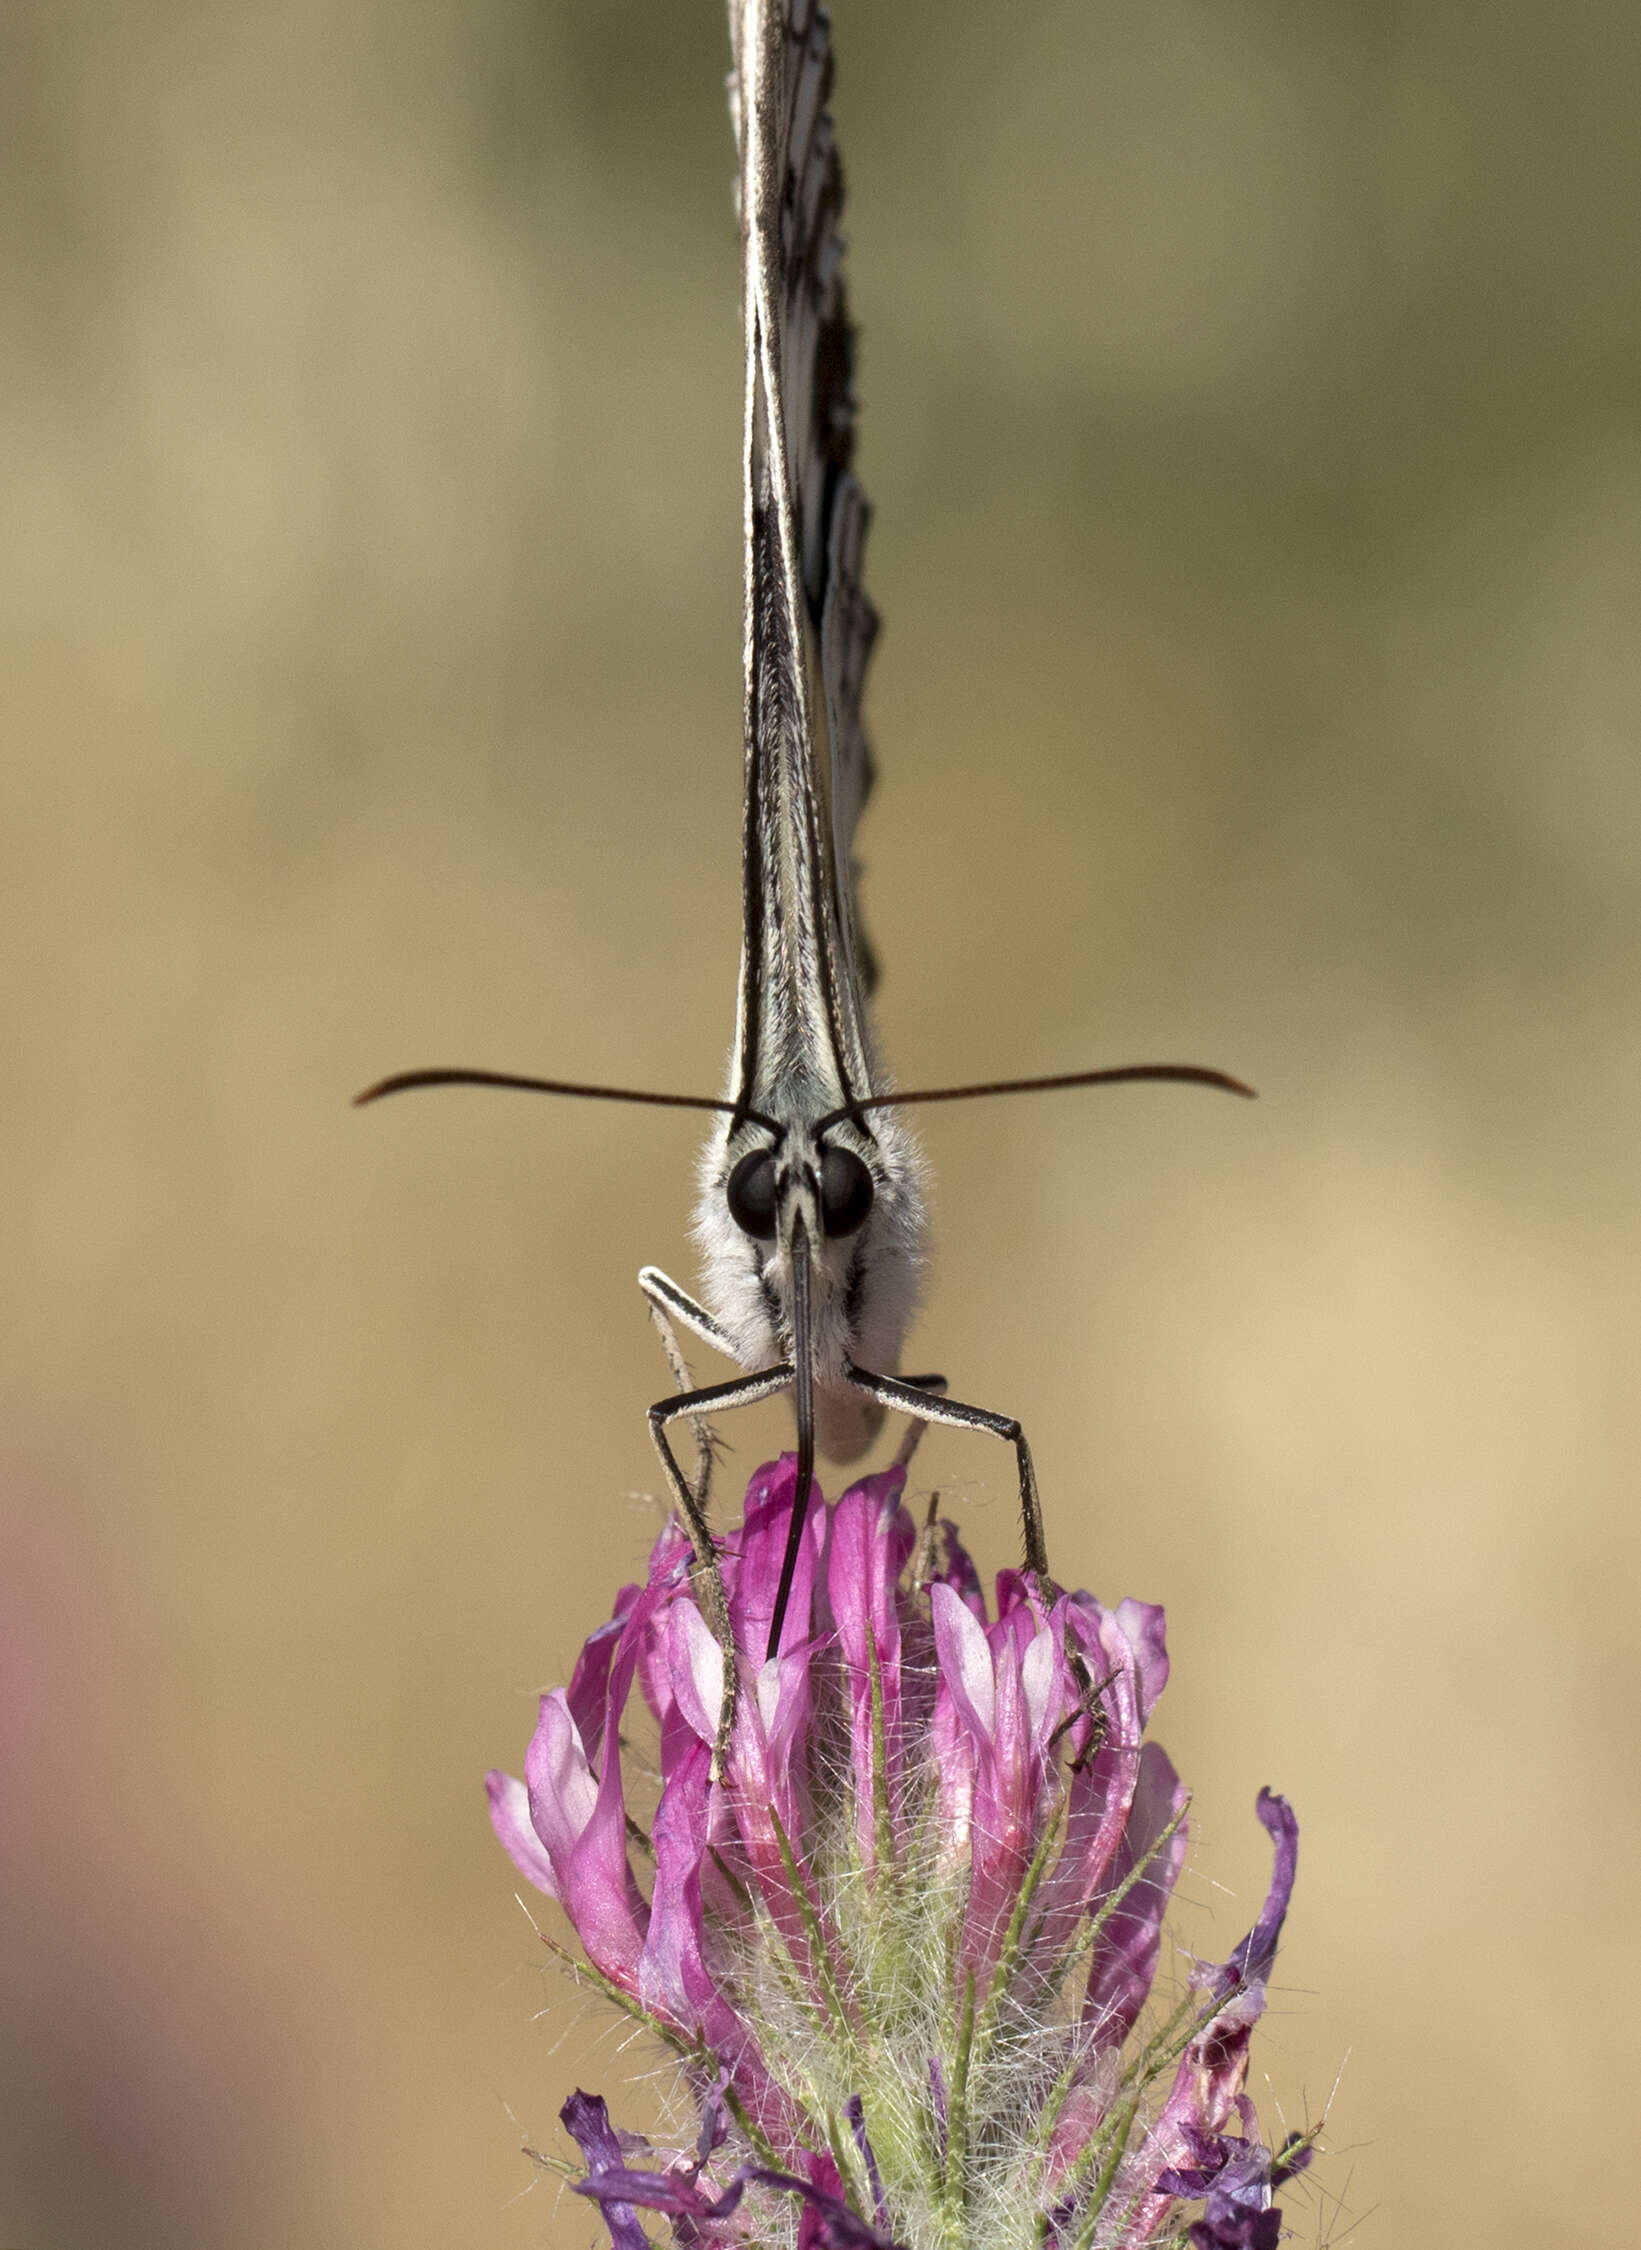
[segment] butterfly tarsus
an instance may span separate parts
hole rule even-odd
[[[850,1363],[846,1366],[849,1383],[884,1406],[928,1422],[993,1434],[1014,1446],[1018,1469],[1026,1572],[1051,1599],[1052,1589],[1035,1472],[1024,1431],[1019,1420],[918,1388],[904,1379],[884,1377]]]

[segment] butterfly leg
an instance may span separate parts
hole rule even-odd
[[[849,1383],[884,1406],[928,1422],[990,1433],[1012,1444],[1017,1457],[1026,1572],[1047,1591],[1051,1585],[1035,1474],[1027,1441],[1019,1420],[955,1400],[908,1382],[871,1373],[850,1363],[846,1369]]]
[[[703,1508],[684,1475],[666,1437],[667,1424],[685,1415],[699,1422],[708,1412],[754,1403],[789,1385],[794,1375],[791,1365],[784,1364],[720,1384],[683,1392],[657,1402],[647,1411],[650,1432],[694,1553],[693,1582],[707,1622],[724,1656],[724,1691],[710,1771],[713,1779],[722,1776],[734,1714],[737,1679],[737,1654],[715,1546]]]
[[[904,1468],[909,1465],[927,1425],[925,1419],[913,1415],[908,1418],[906,1429],[895,1455],[894,1465]],[[947,1388],[946,1378],[938,1373],[898,1378],[912,1389],[943,1396]]]
[[[1026,1573],[1036,1584],[1045,1607],[1053,1602],[1054,1588],[1049,1571],[1034,1469],[1024,1432],[1017,1420],[946,1398],[944,1377],[888,1379],[849,1365],[849,1381],[881,1403],[915,1418],[896,1458],[906,1460],[928,1420],[962,1428],[983,1430],[1006,1439],[1015,1446],[1019,1470]],[[1078,1685],[1079,1711],[1090,1715],[1094,1729],[1090,1742],[1076,1762],[1079,1766],[1097,1751],[1106,1727],[1099,1699],[1104,1689],[1093,1682],[1081,1653],[1074,1646],[1069,1650],[1072,1673]],[[932,1501],[924,1538],[932,1538],[935,1512]]]
[[[700,1305],[658,1268],[646,1265],[639,1272],[638,1285],[653,1309],[664,1313],[727,1357],[734,1358],[734,1347],[719,1323]]]
[[[729,1340],[707,1312],[657,1268],[648,1265],[640,1270],[638,1281],[679,1393],[691,1391],[694,1380],[680,1349],[675,1321],[730,1358],[734,1356]],[[692,1423],[697,1450],[697,1473],[693,1491],[698,1511],[705,1516],[716,1449],[715,1435],[705,1418],[697,1416]]]

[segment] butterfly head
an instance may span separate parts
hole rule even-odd
[[[857,1235],[869,1220],[877,1192],[870,1164],[852,1149],[834,1142],[817,1145],[807,1159],[795,1165],[774,1146],[754,1146],[736,1161],[723,1188],[729,1215],[741,1233],[754,1242],[774,1243],[780,1239],[782,1211],[801,1217],[809,1240],[847,1240]]]
[[[757,1118],[729,1119],[705,1150],[695,1229],[704,1253],[706,1295],[748,1367],[806,1357],[813,1377],[820,1448],[834,1458],[850,1459],[869,1442],[878,1417],[846,1381],[849,1362],[893,1373],[917,1302],[925,1227],[919,1158],[914,1143],[893,1114],[817,1116],[780,1123],[761,1112]]]

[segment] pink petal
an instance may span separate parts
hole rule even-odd
[[[646,2006],[690,2036],[700,2036],[716,2049],[745,2047],[749,2036],[720,1992],[706,1965],[701,1877],[706,1848],[710,1747],[694,1736],[680,1712],[669,1723],[676,1740],[663,1744],[663,1762],[669,1772],[651,1829],[656,1869],[651,1915],[639,1966],[638,1995]]]
[[[1137,1667],[1141,1724],[1148,1724],[1168,1678],[1169,1662],[1166,1646],[1166,1622],[1164,1608],[1129,1598],[1119,1604],[1114,1614],[1118,1626],[1134,1651]]]
[[[739,1545],[739,1560],[729,1592],[729,1606],[737,1644],[757,1666],[764,1662],[789,1532],[796,1477],[796,1455],[786,1455],[757,1473],[748,1489],[746,1514]],[[813,1591],[819,1557],[826,1538],[827,1514],[817,1483],[812,1483],[804,1535],[800,1546],[783,1631],[783,1641],[788,1648],[809,1638]]]
[[[1040,1747],[1034,1740],[1023,1688],[1022,1630],[1027,1651],[1033,1639],[1030,1610],[1022,1610],[1018,1626],[1013,1617],[1000,1620],[989,1636],[994,1688],[991,1738],[978,1744],[970,1836],[970,1894],[960,1953],[961,1966],[983,1980],[993,1965],[1025,1873],[1037,1846],[1045,1769]],[[958,1602],[952,1600],[949,1613],[964,1617],[971,1631],[979,1631]]]
[[[528,1793],[523,1782],[495,1769],[485,1776],[493,1829],[520,1874],[536,1888],[557,1901],[559,1892],[548,1853],[530,1823]]]
[[[605,1698],[610,1666],[626,1620],[642,1589],[631,1583],[618,1593],[611,1619],[588,1636],[579,1655],[566,1694],[569,1710],[576,1724],[589,1761],[597,1760],[601,1743]]]
[[[986,1616],[985,1595],[977,1567],[963,1545],[956,1524],[942,1517],[938,1525],[944,1540],[944,1562],[936,1581],[950,1585],[974,1616],[984,1624]]]
[[[661,1602],[642,1638],[638,1660],[638,1676],[646,1702],[658,1724],[664,1721],[671,1703],[672,1688],[666,1638],[667,1603],[688,1591],[692,1552],[687,1539],[673,1518],[667,1524],[651,1549],[646,1587]]]
[[[867,1870],[876,1865],[878,1797],[884,1796],[894,1825],[904,1764],[904,1707],[897,1586],[917,1536],[910,1519],[898,1504],[905,1472],[900,1468],[860,1481],[843,1496],[833,1510],[827,1564],[827,1587],[849,1694],[853,1783],[858,1850]],[[885,1773],[876,1772],[878,1727],[882,1733]],[[874,1713],[874,1674],[877,1682],[877,1709]]]
[[[1021,1688],[1034,1745],[1040,1752],[1046,1745],[1047,1736],[1058,1717],[1062,1699],[1056,1692],[1059,1683],[1056,1676],[1057,1658],[1054,1634],[1046,1628],[1034,1636],[1025,1653],[1020,1670]]]
[[[1072,1654],[1080,1653],[1083,1670],[1098,1689],[1104,1731],[1097,1752],[1092,1750],[1093,1728],[1082,1718],[1072,1730],[1071,1747],[1081,1756],[1069,1779],[1066,1834],[1059,1858],[1044,1884],[1041,1902],[1046,1943],[1062,1945],[1102,1893],[1110,1866],[1121,1845],[1139,1773],[1141,1728],[1136,1699],[1136,1661],[1132,1647],[1113,1619],[1088,1595],[1066,1597],[1056,1605],[1053,1627],[1064,1643],[1064,1666],[1070,1676]]]
[[[942,1684],[977,1742],[990,1745],[995,1725],[996,1696],[992,1653],[985,1631],[951,1586],[938,1582],[929,1588],[937,1661]]]
[[[978,1761],[977,1739],[965,1720],[958,1713],[952,1698],[942,1682],[929,1723],[929,1756],[936,1779],[939,1815],[937,1827],[942,1865],[948,1868],[957,1864],[968,1853],[972,1832],[974,1779]]]
[[[620,1744],[620,1723],[641,1653],[656,1614],[674,1590],[671,1584],[652,1581],[643,1589],[629,1614],[612,1664],[606,1693],[603,1735],[604,1755],[593,1808],[563,1870],[562,1898],[589,1958],[625,1990],[634,1991],[649,1909],[637,1885],[629,1859]],[[535,1786],[532,1781],[532,1816],[540,1833]]]
[[[569,1708],[566,1692],[558,1688],[541,1697],[537,1727],[526,1755],[525,1775],[532,1828],[550,1856],[562,1897],[570,1857],[593,1814],[597,1800],[597,1785],[588,1763],[579,1730]]]
[[[723,1652],[692,1598],[683,1595],[671,1604],[666,1619],[666,1642],[669,1659],[669,1677],[674,1698],[687,1721],[701,1741],[709,1745],[715,1742],[721,1714],[725,1680]]]

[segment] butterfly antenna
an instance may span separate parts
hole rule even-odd
[[[390,1095],[424,1088],[457,1085],[480,1086],[627,1103],[708,1111],[745,1117],[783,1138],[782,1130],[773,1119],[723,1099],[561,1081],[469,1068],[428,1068],[394,1074],[370,1086],[353,1098],[353,1106],[366,1106]]]
[[[1205,1066],[1165,1063],[1148,1063],[1043,1077],[891,1092],[870,1096],[826,1115],[814,1130],[820,1134],[858,1112],[882,1108],[1135,1082],[1158,1082],[1194,1084],[1256,1100],[1256,1090],[1230,1074]]]
[[[813,1372],[810,1344],[809,1247],[802,1217],[796,1220],[792,1242],[792,1337],[795,1403],[798,1437],[797,1475],[786,1544],[765,1661],[773,1660],[778,1654],[808,1510],[815,1451]]]

